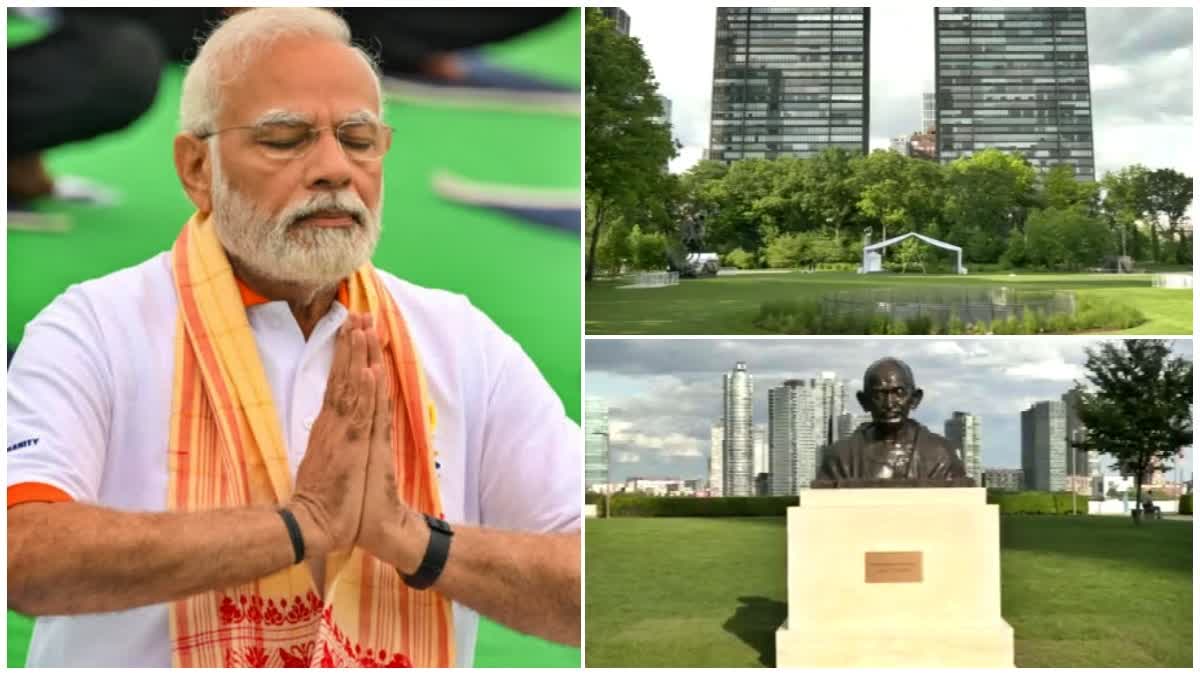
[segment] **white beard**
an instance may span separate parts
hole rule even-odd
[[[315,194],[307,199],[288,205],[277,214],[272,215],[237,191],[229,184],[221,169],[216,143],[212,143],[212,219],[218,238],[229,255],[263,278],[294,284],[324,288],[337,284],[371,259],[381,232],[382,197],[378,208],[371,211],[351,189]],[[358,224],[348,229],[291,226],[297,221],[319,211],[336,209],[352,214]]]

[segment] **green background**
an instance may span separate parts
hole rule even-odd
[[[385,115],[396,134],[386,161],[384,229],[373,263],[413,283],[462,293],[520,343],[561,398],[571,419],[580,420],[580,286],[578,237],[532,225],[490,211],[446,202],[433,193],[430,182],[436,170],[448,170],[469,180],[541,188],[580,189],[580,121],[578,116],[454,107],[422,102],[389,101]],[[27,322],[70,285],[139,263],[168,248],[193,210],[180,187],[173,166],[171,140],[177,129],[179,93],[184,68],[174,64],[164,73],[154,106],[126,130],[52,150],[46,157],[52,174],[86,176],[120,192],[120,204],[109,207],[39,203],[36,210],[69,215],[74,227],[66,234],[8,232],[8,346],[17,346]],[[565,85],[580,85],[580,15],[575,10],[556,23],[486,50],[494,61]],[[579,666],[579,650],[555,645],[481,620],[476,655],[476,666]],[[24,665],[31,621],[9,611],[8,666]],[[9,17],[10,41],[27,27]]]

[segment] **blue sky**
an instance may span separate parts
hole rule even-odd
[[[849,381],[851,393],[859,390],[863,370],[871,361],[889,354],[908,361],[926,397],[914,417],[938,433],[953,410],[964,410],[981,416],[983,466],[1020,468],[1020,412],[1035,401],[1057,399],[1077,381],[1084,381],[1085,348],[1102,340],[1075,336],[1001,339],[771,339],[767,340],[677,339],[588,339],[586,352],[585,395],[604,398],[610,407],[610,474],[614,482],[632,476],[668,478],[706,478],[711,424],[721,416],[721,375],[741,359],[754,377],[754,424],[767,424],[766,391],[788,378],[809,378],[828,370]],[[1173,350],[1191,360],[1191,340],[1175,340]],[[1191,450],[1180,466],[1184,478],[1191,477]],[[852,394],[848,398],[848,410],[861,412]]]

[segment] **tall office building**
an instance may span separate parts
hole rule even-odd
[[[1065,416],[1065,430],[1068,452],[1067,471],[1069,475],[1078,476],[1092,476],[1100,474],[1098,453],[1094,451],[1080,450],[1074,448],[1073,443],[1085,439],[1085,428],[1080,419],[1078,409],[1082,393],[1078,386],[1065,393],[1062,397]]]
[[[1086,16],[1085,8],[1051,7],[1004,8],[998,7],[936,7],[935,12],[935,47],[937,140],[940,161],[946,163],[990,147],[1023,155],[1041,171],[1058,164],[1071,164],[1078,180],[1095,180]]]
[[[975,479],[978,485],[981,480],[981,422],[979,417],[966,412],[954,411],[951,418],[945,421],[944,426],[945,436],[950,443],[960,450],[968,477]]]
[[[814,381],[815,386],[819,387],[821,392],[820,407],[820,419],[824,442],[822,446],[831,443],[837,439],[837,418],[846,411],[848,384],[845,380],[838,379],[835,372],[829,371],[823,371]]]
[[[936,96],[934,92],[923,92],[922,97],[922,122],[921,133],[935,132],[937,123],[936,116]]]
[[[628,14],[620,8],[612,7],[603,7],[598,8],[605,17],[615,22],[617,31],[622,34],[628,36],[630,33],[630,18]]]
[[[727,162],[749,158],[811,157],[832,146],[868,153],[870,8],[751,7],[718,7],[716,21],[710,136],[707,158]]]
[[[770,471],[769,462],[769,449],[767,425],[763,424],[755,424],[753,430],[753,454],[752,473],[756,476]]]
[[[1063,491],[1066,487],[1066,424],[1064,403],[1060,400],[1037,402],[1021,413],[1022,453],[1022,469],[1026,489],[1045,491]]]
[[[723,495],[728,496],[753,496],[753,439],[752,404],[753,382],[744,362],[737,362],[733,371],[724,374],[724,459],[724,484]]]
[[[850,437],[861,425],[869,423],[873,420],[869,413],[857,413],[845,412],[837,416],[837,430],[836,437],[832,440],[837,441]]]
[[[585,402],[585,489],[609,483],[609,438],[608,407],[603,399],[588,397]]]
[[[711,437],[709,463],[709,479],[708,484],[710,496],[718,497],[723,495],[724,483],[724,423],[722,421],[713,424],[711,428]]]
[[[796,379],[786,381],[768,392],[768,429],[770,462],[769,492],[773,495],[792,495],[807,487],[816,476],[821,460],[821,449],[835,440],[838,427],[836,421],[844,412],[846,383],[837,379],[835,373],[825,372],[818,378],[806,380]]]

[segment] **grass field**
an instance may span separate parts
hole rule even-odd
[[[586,666],[591,667],[756,667],[774,664],[774,633],[786,616],[786,527],[784,518],[613,518],[586,522]],[[1020,667],[1189,667],[1192,663],[1192,522],[1159,521],[1137,529],[1125,518],[1093,517],[1005,516],[1001,522],[1002,614],[1015,630],[1015,664]]]
[[[1118,301],[1139,309],[1148,320],[1125,334],[1184,335],[1192,334],[1192,290],[1151,288],[1151,275],[1036,274],[955,275],[859,275],[848,272],[752,274],[681,280],[678,286],[646,289],[618,289],[630,281],[595,281],[585,289],[586,332],[590,335],[621,334],[753,334],[767,332],[752,323],[764,301],[816,299],[829,291],[945,286],[1009,286],[1021,290],[1053,290],[1076,291],[1079,298],[1089,297],[1104,301]]]

